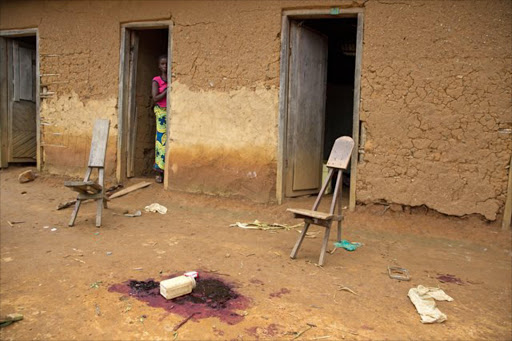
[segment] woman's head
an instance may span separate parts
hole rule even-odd
[[[158,66],[160,71],[162,72],[166,72],[167,70],[167,56],[165,55],[160,55],[158,58]]]

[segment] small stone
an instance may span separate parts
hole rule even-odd
[[[18,180],[20,183],[24,183],[29,182],[35,180],[36,177],[32,170],[28,170],[23,172],[18,176]]]

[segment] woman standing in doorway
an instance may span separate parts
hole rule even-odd
[[[155,151],[155,163],[153,167],[158,174],[155,179],[158,184],[163,182],[165,159],[165,148],[167,136],[166,137],[167,105],[167,56],[163,55],[158,58],[158,65],[161,75],[154,77],[152,81],[152,97],[155,104],[154,109],[156,120]]]

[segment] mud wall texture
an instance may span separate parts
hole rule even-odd
[[[414,206],[425,205],[440,212],[453,215],[478,214],[494,220],[504,203],[509,159],[512,148],[511,135],[499,134],[499,129],[510,128],[511,114],[512,6],[509,1],[416,1],[216,1],[214,11],[211,1],[92,1],[3,1],[0,5],[0,29],[39,28],[41,81],[52,94],[41,102],[41,122],[44,169],[50,172],[81,175],[86,166],[93,118],[110,117],[112,124],[107,160],[107,172],[112,176],[120,156],[116,154],[120,33],[123,22],[173,20],[173,44],[169,155],[167,174],[170,188],[223,195],[237,195],[264,202],[275,200],[278,126],[280,35],[282,10],[356,6],[365,9],[361,115],[366,132],[365,154],[357,173],[357,199],[364,203],[380,201]]]
[[[357,199],[364,202],[383,201],[415,206],[425,205],[440,212],[452,215],[480,214],[491,220],[495,219],[505,201],[508,169],[512,148],[511,135],[499,133],[500,129],[511,128],[512,120],[511,94],[512,88],[512,2],[508,1],[368,1],[366,5],[362,83],[362,98],[361,117],[367,129],[364,160],[358,167]]]

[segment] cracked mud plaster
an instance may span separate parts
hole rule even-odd
[[[510,127],[511,118],[512,71],[510,67],[512,58],[512,3],[504,1],[489,2],[467,1],[447,2],[413,1],[409,3],[371,2],[367,4],[365,28],[362,79],[362,103],[361,118],[367,127],[364,162],[358,167],[358,201],[373,202],[377,199],[412,206],[425,205],[442,213],[459,216],[477,213],[489,220],[495,220],[504,205],[508,171],[506,167],[511,156],[512,136],[498,133],[499,128]]]
[[[274,87],[269,89],[262,85],[254,89],[243,88],[227,92],[219,91],[192,91],[188,86],[175,82],[172,89],[173,106],[171,118],[171,136],[169,160],[169,179],[171,187],[194,192],[215,193],[223,195],[239,195],[261,202],[272,201],[275,195],[277,132],[278,89]]]

